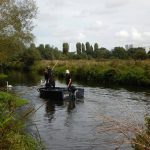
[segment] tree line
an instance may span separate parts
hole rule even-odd
[[[20,61],[25,61],[29,64],[31,61],[31,65],[32,64],[34,60],[44,59],[45,60],[53,60],[58,59],[56,60],[75,59],[131,59],[140,60],[149,59],[150,57],[150,51],[148,52],[143,48],[142,47],[134,48],[130,48],[126,50],[125,48],[121,47],[115,47],[111,50],[109,50],[103,47],[99,47],[98,43],[95,43],[93,47],[89,42],[83,43],[78,42],[77,44],[76,42],[76,51],[74,52],[69,52],[69,44],[67,43],[63,43],[62,46],[62,51],[57,48],[58,47],[50,46],[49,44],[43,45],[45,44],[41,44],[38,46],[32,43],[19,57],[19,58],[24,58]]]
[[[122,59],[141,59],[141,60],[145,59],[150,58],[150,51],[148,52],[146,52],[145,48],[141,47],[134,48],[130,48],[126,50],[125,48],[121,47],[115,47],[111,50],[109,50],[103,47],[99,47],[98,43],[95,43],[93,47],[89,42],[83,43],[78,42],[77,44],[76,42],[76,55],[75,53],[74,58],[79,59],[87,58],[88,59],[92,58],[99,59],[109,59],[113,58]],[[65,54],[69,54],[69,44],[67,43],[63,43],[63,53]]]

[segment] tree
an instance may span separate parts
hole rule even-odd
[[[78,55],[82,54],[81,53],[82,46],[80,42],[79,41],[76,45],[76,50]]]
[[[1,63],[8,61],[8,59],[9,57],[14,55],[20,50],[22,45],[26,45],[33,41],[33,35],[31,32],[33,28],[33,20],[36,16],[37,10],[35,3],[33,0],[1,0],[0,3],[0,48],[1,51],[0,52]]]
[[[90,44],[89,42],[86,42],[85,46],[86,44],[86,53],[89,54],[90,52],[90,47],[91,49]]]
[[[37,48],[36,50],[35,44],[31,44],[30,47],[31,48],[26,49],[22,54],[22,56],[20,56],[22,60],[23,63],[24,61],[24,67],[30,68],[29,67],[34,64],[35,61],[41,59],[41,56],[39,51],[38,50]]]
[[[106,59],[110,57],[110,51],[105,48],[101,47],[103,48],[98,49],[95,53],[95,57],[98,58],[106,58]]]
[[[85,53],[86,52],[84,43],[82,43],[82,53]]]
[[[147,54],[147,55],[150,60],[150,49]]]
[[[51,45],[47,44],[45,46],[45,59],[48,59],[53,60],[54,59],[53,52],[53,48],[49,46]]]
[[[67,54],[69,51],[69,44],[67,43],[63,43],[63,54]]]
[[[124,48],[122,47],[115,47],[112,51],[112,56],[114,56],[116,58],[123,59],[127,58],[127,54]]]
[[[137,47],[139,48],[136,48],[136,51],[134,57],[136,59],[142,59],[140,60],[146,59],[147,56],[146,53],[145,49],[141,47]]]
[[[127,50],[127,54],[129,58],[134,58],[136,52],[136,48],[130,48]]]
[[[43,44],[41,44],[36,48],[38,49],[40,53],[42,58],[44,58],[44,53],[45,49]]]
[[[96,52],[99,48],[98,47],[98,43],[95,43],[94,46],[94,52]]]
[[[147,57],[147,55],[145,49],[141,47],[137,47],[139,48],[132,48],[128,49],[127,53],[130,58],[139,59],[146,59]]]

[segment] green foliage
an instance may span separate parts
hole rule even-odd
[[[137,47],[139,48],[132,48],[128,49],[127,53],[130,58],[139,59],[141,59],[142,60],[147,58],[148,56],[147,57],[148,53],[147,55],[146,52],[144,48],[143,48]]]
[[[35,47],[36,46],[31,45],[30,48],[26,49],[20,56],[21,60],[24,64],[24,66],[22,67],[26,68],[30,68],[30,66],[32,66],[37,59],[38,61],[41,57],[40,53],[39,52]]]
[[[109,50],[108,50],[105,48],[99,48],[101,49],[97,49],[95,52],[95,57],[98,58],[103,58],[107,59],[110,58],[110,54],[111,55]]]
[[[135,59],[139,59],[143,60],[146,59],[147,55],[146,57],[146,52],[144,48],[139,48],[141,47],[137,48],[134,56]]]
[[[84,43],[82,43],[82,53],[85,53],[86,52]]]
[[[94,51],[97,51],[99,49],[98,44],[99,43],[95,43],[94,46]]]
[[[109,61],[104,60],[99,62],[91,61],[93,60],[83,61],[79,60],[77,61],[73,61],[69,60],[71,61],[62,61],[58,62],[57,66],[55,69],[56,75],[61,76],[63,76],[65,70],[68,69],[71,71],[73,77],[81,81],[87,81],[94,82],[98,84],[110,84],[125,85],[144,86],[150,86],[150,65],[149,61],[142,62],[140,61],[129,61],[113,60]]]
[[[8,94],[10,93],[0,92],[0,103],[2,108],[5,104],[8,108],[13,109],[17,109],[15,108],[26,104],[27,104],[27,100],[22,99],[17,97],[14,95]]]
[[[63,54],[67,54],[69,51],[69,44],[67,43],[63,43]]]
[[[116,58],[123,59],[127,58],[127,55],[125,49],[122,47],[115,47],[112,51],[112,56],[114,56]]]
[[[82,46],[80,42],[79,41],[76,45],[76,50],[78,55],[82,54],[81,53]]]
[[[26,134],[24,131],[24,122],[23,118],[20,117],[22,116],[17,116],[17,114],[15,112],[16,108],[17,108],[26,104],[27,104],[27,101],[19,98],[14,95],[8,94],[10,93],[0,92],[0,136],[1,134],[0,143],[0,149],[12,149],[17,150],[22,149],[27,150],[31,149],[32,150],[36,150],[38,146],[38,144],[36,140],[30,135]]]
[[[103,76],[105,83],[115,83],[117,81],[117,77],[118,71],[117,72],[115,68],[111,68],[109,69],[108,69],[103,72]]]
[[[45,46],[42,44],[40,44],[37,48],[39,51],[42,59],[51,60],[57,59],[61,59],[62,57],[62,52],[58,50],[58,48],[51,46],[48,44],[45,45]]]
[[[0,55],[1,61],[0,63],[4,63],[10,61],[10,58],[14,57],[18,51],[22,50],[24,44],[27,44],[31,42],[33,38],[33,36],[31,32],[33,28],[33,24],[32,22],[33,18],[35,18],[37,10],[36,6],[33,0],[3,0],[1,1],[0,10],[1,14],[0,21]]]
[[[89,42],[86,42],[85,46],[86,44],[86,51],[87,55],[92,55],[93,53],[93,47],[91,46]]]

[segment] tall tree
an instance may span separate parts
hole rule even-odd
[[[82,46],[80,42],[79,41],[76,45],[76,50],[78,55],[79,54],[80,56],[81,52]]]
[[[63,53],[66,54],[69,52],[69,44],[67,43],[63,43]]]
[[[22,45],[24,44],[25,45],[30,43],[33,39],[33,35],[31,32],[33,28],[33,20],[36,16],[37,12],[37,9],[34,1],[32,0],[1,0],[0,3],[0,51],[1,49],[0,53],[1,63],[7,61],[9,57],[15,54],[16,52],[20,50]]]
[[[89,54],[90,54],[90,51],[91,47],[89,42],[86,42],[85,46],[86,44],[86,53]]]
[[[85,53],[86,52],[84,43],[82,43],[82,53]]]
[[[99,43],[95,43],[94,46],[94,52],[95,52],[99,49],[98,44]]]

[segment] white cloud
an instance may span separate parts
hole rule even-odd
[[[86,37],[83,33],[79,33],[77,37],[77,40],[82,40]]]
[[[150,32],[144,32],[143,34],[146,36],[150,37]]]
[[[96,25],[100,27],[103,25],[103,22],[99,20],[96,20]]]
[[[123,30],[118,32],[117,31],[116,36],[123,38],[128,38],[129,36],[129,35],[128,31]]]
[[[130,0],[106,0],[106,7],[110,8],[114,8],[123,6],[129,3]]]
[[[142,40],[142,35],[136,28],[132,28],[131,35],[132,35],[132,39],[135,40]]]

